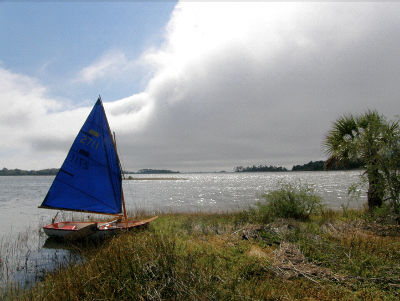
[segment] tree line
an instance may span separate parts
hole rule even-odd
[[[309,163],[302,165],[295,165],[292,167],[292,171],[322,171],[327,169],[325,167],[326,161],[321,160],[319,161],[314,161],[316,162],[310,161]],[[365,168],[365,163],[359,160],[355,161],[351,161],[346,165],[341,162],[337,162],[332,166],[331,170],[349,170],[360,169]]]
[[[130,174],[159,174],[176,173],[181,173],[178,171],[174,171],[162,169],[141,169],[137,171],[139,172],[125,172],[123,173]]]
[[[254,165],[248,167],[238,166],[234,168],[234,172],[284,172],[289,170],[284,167],[280,167],[263,165],[258,166]],[[294,165],[290,171],[321,171],[325,170],[326,161],[321,160],[319,161],[311,161],[308,163],[301,165]],[[345,170],[360,169],[365,167],[365,162],[359,161],[352,161],[345,165],[341,162],[337,162],[332,166],[331,170]]]
[[[57,174],[59,170],[58,168],[54,168],[38,170],[30,170],[12,169],[8,169],[4,167],[4,168],[0,170],[0,176],[12,176],[33,175],[55,175]],[[178,171],[174,171],[162,169],[158,170],[159,169],[142,169],[137,172],[134,172],[124,171],[125,174],[154,174],[175,173],[181,173]]]
[[[53,168],[49,169],[37,170],[30,170],[12,169],[8,169],[4,167],[1,171],[0,169],[0,176],[10,176],[29,175],[56,175],[59,170],[60,169]]]
[[[279,172],[286,171],[288,170],[284,167],[280,167],[272,166],[261,165],[257,166],[254,165],[250,167],[245,167],[241,166],[235,167],[234,170],[236,172]]]

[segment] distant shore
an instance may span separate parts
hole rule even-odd
[[[59,169],[55,168],[38,170],[29,170],[11,169],[3,168],[0,172],[0,176],[26,176],[24,175],[35,176],[54,175],[58,174]]]
[[[130,177],[123,179],[126,180],[189,180],[185,178],[169,178],[153,177],[139,177],[141,178],[134,177],[128,176]]]
[[[269,172],[312,171],[324,171],[324,167],[325,161],[321,160],[316,162],[311,161],[308,163],[301,165],[294,165],[291,170],[281,167],[263,165],[255,166],[255,165],[247,167],[239,166],[233,169],[234,172]],[[36,175],[42,176],[45,175],[56,175],[60,169],[54,168],[38,170],[30,170],[12,169],[8,169],[4,167],[0,172],[0,176],[13,176]],[[180,171],[174,171],[162,169],[142,169],[137,172],[124,171],[125,175],[133,174],[137,175],[160,174],[180,174]],[[333,166],[332,170],[349,170],[362,169],[365,165],[361,162],[352,162],[346,167],[342,165]],[[149,178],[143,178],[143,180],[149,180]],[[163,178],[152,178],[155,179],[165,179]],[[131,180],[136,180],[139,178],[134,178]]]

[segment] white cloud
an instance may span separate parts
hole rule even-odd
[[[85,83],[92,84],[95,80],[99,79],[108,78],[115,76],[125,69],[129,67],[129,63],[126,57],[123,53],[119,52],[112,52],[107,54],[100,58],[100,60],[85,68],[80,72],[77,80]]]
[[[110,126],[115,125],[114,129],[121,133],[131,135],[135,135],[139,131],[144,130],[147,124],[149,118],[153,112],[154,108],[154,100],[150,98],[147,93],[142,93],[135,95],[131,96],[113,103],[106,103],[104,104],[107,115],[110,122]]]
[[[43,166],[48,167],[49,162],[58,162],[60,165],[60,149],[63,153],[70,147],[65,144],[70,142],[72,137],[71,128],[79,128],[71,122],[82,119],[87,114],[88,110],[84,109],[76,110],[71,111],[67,104],[56,101],[48,97],[46,88],[35,79],[24,75],[18,74],[0,67],[0,93],[1,97],[0,126],[0,164],[9,168],[40,168]],[[45,149],[46,157],[42,154]],[[43,157],[47,158],[43,162]]]
[[[35,124],[39,118],[44,115],[46,111],[59,109],[61,107],[54,101],[45,98],[46,89],[37,82],[36,80],[23,75],[17,74],[3,68],[0,68],[0,94],[2,98],[2,108],[0,112],[0,123],[2,127],[14,131],[18,131],[22,128],[28,128]],[[1,132],[4,136],[4,131]]]
[[[74,81],[90,84],[98,80],[111,80],[120,79],[125,77],[134,70],[138,68],[137,62],[129,60],[123,52],[113,50],[115,51],[110,51],[103,55],[99,60],[84,68],[79,72],[77,79]]]
[[[173,76],[179,71],[173,72],[173,70],[183,69],[189,64],[200,65],[206,60],[215,57],[229,56],[231,52],[244,52],[249,59],[263,63],[268,62],[288,47],[295,47],[299,50],[305,49],[312,51],[325,46],[321,43],[341,43],[349,40],[366,26],[362,19],[368,18],[373,8],[364,9],[365,16],[348,6],[344,9],[331,3],[326,4],[306,3],[228,3],[193,3],[181,2],[177,6],[167,27],[167,41],[162,49],[147,55],[147,59],[157,65],[165,72],[170,72]]]

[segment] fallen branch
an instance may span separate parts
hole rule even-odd
[[[230,237],[239,232],[245,230],[245,228],[243,228],[241,229],[236,231],[231,234],[226,240],[227,242],[230,238]]]
[[[309,276],[305,273],[297,269],[291,261],[289,259],[289,263],[292,265],[293,269],[294,270],[302,275],[308,279],[323,287],[321,284],[310,276]]]

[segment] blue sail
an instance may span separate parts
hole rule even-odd
[[[84,211],[109,214],[118,214],[122,213],[122,180],[119,162],[102,102],[100,96],[76,138],[61,168],[55,178],[43,202],[40,207],[43,208]]]

